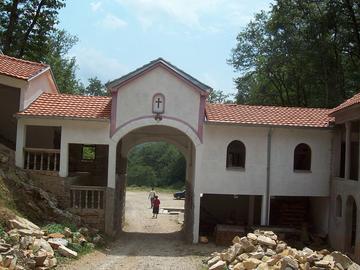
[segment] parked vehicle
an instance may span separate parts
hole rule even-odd
[[[175,200],[176,199],[185,199],[185,190],[176,192],[173,194]]]

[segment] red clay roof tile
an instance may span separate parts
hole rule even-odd
[[[328,115],[331,110],[327,109],[311,108],[285,107],[265,106],[240,105],[230,104],[208,104],[206,106],[206,116],[208,122],[218,122],[223,123],[244,124],[263,125],[284,126],[315,127],[328,127],[330,122],[334,119],[328,116]]]
[[[87,119],[110,119],[111,111],[111,97],[89,96],[84,96],[64,94],[55,94],[43,93],[26,109],[23,111],[18,113],[17,115],[22,116],[51,117],[65,117]]]
[[[239,105],[229,104],[208,104],[206,106],[206,113],[207,121],[211,122],[235,124],[269,125],[278,126],[318,127],[328,127],[333,120],[329,115],[330,109],[308,108],[286,107],[264,106]],[[76,95],[44,93],[39,97],[24,111],[18,113],[19,116],[52,117],[65,117],[85,119],[110,119],[111,113],[111,97],[105,97],[81,96]]]
[[[40,63],[38,63],[19,59],[5,55],[0,55],[0,74],[13,77],[20,79],[27,80],[38,74],[50,66]]]
[[[357,94],[350,98],[345,101],[338,106],[331,110],[330,114],[332,115],[332,114],[336,112],[344,109],[349,107],[360,103],[360,93]]]

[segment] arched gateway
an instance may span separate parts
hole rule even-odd
[[[158,59],[108,84],[111,97],[95,97],[60,94],[57,89],[49,66],[0,55],[0,86],[1,113],[0,118],[0,141],[8,142],[9,147],[13,147],[16,132],[16,165],[33,173],[33,179],[57,195],[64,206],[81,215],[87,223],[100,228],[111,234],[121,228],[126,174],[127,154],[129,149],[138,143],[161,140],[174,144],[186,158],[187,168],[186,233],[196,243],[200,235],[216,235],[217,241],[224,241],[229,232],[251,230],[260,225],[283,226],[302,229],[307,228],[316,234],[329,235],[330,243],[335,249],[355,251],[355,256],[359,261],[359,217],[357,204],[360,185],[356,184],[360,178],[359,167],[359,138],[360,93],[333,109],[305,108],[228,104],[204,104],[210,88],[164,60]],[[300,145],[306,145],[309,158],[305,168],[295,166],[299,157],[294,151]],[[335,209],[337,194],[343,198],[343,212],[340,216]],[[345,201],[350,194],[352,199]]]
[[[199,175],[200,168],[199,157],[202,144],[205,102],[211,88],[205,85],[163,59],[159,58],[140,68],[106,85],[112,97],[110,98],[58,95],[54,97],[42,95],[19,117],[18,148],[26,150],[17,152],[17,162],[18,166],[37,171],[59,171],[59,175],[63,177],[71,176],[77,179],[75,183],[71,183],[71,189],[69,201],[70,207],[90,222],[96,219],[96,225],[112,235],[121,228],[124,215],[127,157],[128,150],[140,143],[152,141],[164,141],[173,144],[182,152],[187,162],[186,183],[187,197],[185,203],[185,230],[187,238],[195,242],[198,238],[199,223],[200,195],[196,185],[196,180]],[[39,107],[44,111],[44,103],[48,103],[52,116],[51,122],[42,116],[30,119],[26,117]],[[40,124],[47,142],[35,139]],[[40,146],[46,149],[45,153],[31,152]],[[54,140],[60,141],[58,147],[51,145]],[[56,139],[54,130],[58,130],[60,137]],[[62,107],[61,112],[56,112],[56,107]],[[64,109],[69,114],[64,117]]]
[[[31,91],[33,102],[23,110],[17,113],[16,165],[32,172],[58,176],[53,178],[40,179],[72,211],[81,215],[87,223],[100,228],[111,235],[121,229],[124,212],[124,200],[128,151],[135,145],[150,141],[164,141],[175,145],[183,153],[187,163],[186,170],[185,233],[194,242],[198,241],[199,234],[211,236],[216,232],[217,241],[228,241],[232,232],[250,230],[260,225],[285,226],[294,227],[304,224],[321,234],[328,233],[329,185],[333,129],[330,125],[329,111],[322,109],[224,104],[206,104],[206,99],[211,89],[181,70],[162,59],[158,59],[106,85],[112,97],[93,97]],[[306,171],[294,168],[294,148],[305,143],[311,151],[311,161]],[[349,135],[351,130],[358,130],[354,123],[354,129],[347,127],[347,136],[340,136],[337,142],[341,143],[341,138],[354,138]],[[350,176],[352,163],[346,158],[347,169],[345,175]],[[348,139],[347,148],[351,146]]]
[[[114,211],[107,211],[106,222],[106,231],[112,231],[114,227],[118,229],[123,216],[124,202],[124,194],[126,179],[127,155],[128,150],[140,143],[151,141],[166,141],[175,145],[184,155],[187,161],[186,184],[187,195],[185,210],[185,231],[190,239],[197,241],[199,221],[199,214],[198,210],[200,206],[200,195],[196,191],[196,179],[199,168],[197,164],[198,148],[201,147],[204,117],[205,101],[210,89],[206,86],[162,59],[158,59],[143,67],[107,85],[112,94],[111,129],[111,141],[109,148],[108,186],[114,194],[109,197],[114,197],[115,205],[110,202],[106,209],[114,208]]]

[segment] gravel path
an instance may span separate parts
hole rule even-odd
[[[166,270],[174,269],[181,270],[202,269],[201,259],[215,250],[215,246],[210,244],[204,245],[193,245],[184,243],[182,239],[181,226],[177,221],[177,215],[159,214],[158,219],[153,219],[146,192],[134,192],[128,191],[126,194],[126,218],[124,231],[119,238],[104,251],[96,251],[83,257],[76,261],[58,268],[65,270],[88,270],[93,269],[101,270],[114,269],[129,270],[139,269]],[[173,200],[171,194],[163,194],[159,196],[161,203],[161,207],[179,207],[184,205],[184,200]]]

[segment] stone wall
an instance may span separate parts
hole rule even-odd
[[[64,209],[70,208],[70,186],[76,181],[76,177],[71,177],[65,178],[57,176],[52,176],[46,175],[30,172],[30,176],[34,184],[35,185],[54,195],[58,201],[60,206]]]

